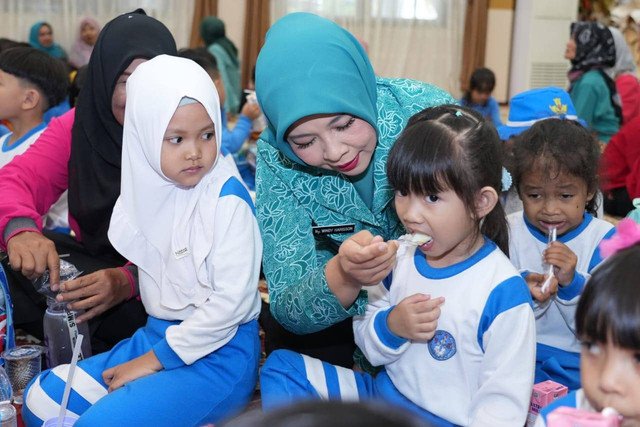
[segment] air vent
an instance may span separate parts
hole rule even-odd
[[[555,86],[561,88],[566,88],[568,80],[567,82],[568,61],[563,61],[561,62],[532,62],[531,65],[530,78],[529,85],[531,89],[536,88],[550,86]]]

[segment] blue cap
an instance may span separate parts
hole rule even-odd
[[[570,120],[574,120],[579,122],[586,127],[586,122],[578,118],[577,113],[569,95],[566,91],[556,87],[547,87],[529,90],[516,95],[511,99],[508,120],[506,124],[497,128],[500,137],[504,140],[521,133],[539,121],[551,118]]]

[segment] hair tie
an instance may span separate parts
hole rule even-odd
[[[512,177],[511,175],[506,168],[502,167],[502,191],[505,192],[509,190],[511,188],[512,184]]]
[[[601,257],[605,258],[631,246],[632,246],[640,241],[640,227],[632,218],[625,218],[619,222],[616,228],[616,232],[608,239],[602,241],[599,246]]]

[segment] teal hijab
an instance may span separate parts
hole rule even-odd
[[[268,127],[261,137],[294,162],[304,165],[285,140],[284,136],[289,127],[300,118],[316,114],[351,114],[369,122],[377,132],[376,78],[372,67],[361,45],[349,32],[327,19],[308,13],[293,13],[280,18],[267,32],[265,43],[258,57],[256,67],[256,92],[261,108],[268,120]]]
[[[52,28],[49,24],[43,21],[41,21],[34,24],[30,29],[29,44],[33,47],[37,49],[45,52],[53,57],[63,59],[67,57],[66,53],[62,47],[58,44],[54,43],[50,46],[46,47],[40,44],[38,40],[38,33],[42,25],[46,25]]]
[[[292,13],[278,20],[267,32],[265,43],[258,57],[256,67],[256,92],[261,108],[268,120],[268,126],[261,137],[291,160],[302,165],[306,165],[293,151],[284,137],[290,126],[301,118],[316,114],[348,114],[356,116],[370,123],[377,133],[376,76],[367,56],[358,40],[347,31],[330,20],[308,13]],[[370,164],[365,173],[352,179],[356,189],[367,205],[371,206],[373,187],[372,168]]]

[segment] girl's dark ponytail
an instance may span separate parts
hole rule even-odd
[[[509,242],[508,225],[504,208],[499,200],[494,208],[484,219],[481,226],[481,233],[486,236],[491,240],[508,256],[509,252]]]

